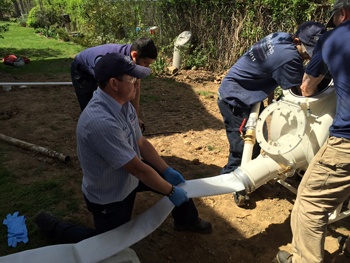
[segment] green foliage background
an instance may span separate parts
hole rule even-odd
[[[308,20],[313,20],[324,23],[328,20],[329,11],[333,2],[332,0],[252,0],[248,1],[242,0],[105,0],[12,0],[16,2],[30,2],[33,9],[29,12],[28,25],[35,27],[46,28],[46,33],[49,37],[49,31],[57,34],[63,39],[68,40],[67,33],[58,30],[65,26],[68,33],[77,32],[85,37],[73,39],[86,47],[107,43],[123,43],[130,42],[139,36],[152,36],[165,57],[172,57],[174,39],[183,31],[192,31],[192,42],[191,57],[186,60],[186,64],[201,66],[214,70],[227,69],[255,42],[264,36],[275,31],[295,32],[297,25]],[[150,35],[149,27],[158,25],[159,29],[154,35]],[[69,14],[71,24],[65,24],[63,20],[63,14]],[[8,2],[8,0],[0,0],[0,5]],[[4,17],[4,11],[0,10],[0,17]],[[136,32],[138,26],[141,30]]]

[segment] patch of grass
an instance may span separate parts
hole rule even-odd
[[[211,151],[215,150],[215,147],[211,145],[208,145],[207,147],[209,151]]]
[[[74,43],[68,42],[63,42],[55,39],[45,38],[45,37],[34,33],[34,29],[20,26],[16,23],[9,23],[9,30],[2,33],[3,39],[0,40],[0,56],[3,57],[7,55],[13,54],[19,57],[26,57],[30,59],[30,63],[20,67],[9,66],[2,63],[0,65],[0,71],[3,72],[17,74],[41,74],[50,75],[70,72],[69,71],[70,65],[75,55],[85,48]],[[8,23],[0,22],[0,25]]]
[[[207,97],[211,97],[212,96],[216,94],[214,92],[204,91],[197,91],[197,94],[201,96]]]
[[[40,176],[43,172],[44,170],[42,166],[37,167],[32,173],[32,176]]]
[[[152,73],[156,75],[161,75],[165,73],[166,72],[166,68],[170,65],[167,62],[166,57],[164,55],[160,54],[159,55],[154,63],[151,65]]]
[[[77,198],[73,185],[78,179],[71,176],[73,172],[70,167],[54,164],[57,169],[54,173],[50,173],[51,169],[45,169],[52,164],[43,162],[26,171],[20,167],[15,167],[12,161],[13,156],[10,147],[0,142],[0,257],[21,251],[48,245],[48,240],[41,236],[33,220],[36,213],[42,209],[48,210],[59,218],[70,217],[80,209],[81,192]],[[19,76],[39,76],[56,76],[62,76],[69,77],[70,65],[75,55],[85,48],[76,44],[47,38],[34,33],[32,28],[21,27],[16,23],[9,23],[9,30],[1,33],[3,37],[0,41],[0,58],[13,53],[18,57],[26,57],[30,59],[30,63],[20,67],[8,66],[0,62],[0,72],[12,76],[11,80]],[[27,244],[19,243],[16,248],[8,247],[7,242],[7,227],[1,223],[7,214],[12,214],[18,210],[20,216],[25,214],[29,240]],[[28,131],[27,123],[15,122],[11,126],[18,131]],[[53,130],[57,130],[57,123],[47,123],[38,119],[38,126],[47,126]],[[54,150],[59,151],[60,146],[55,146]],[[61,99],[58,94],[53,100]],[[0,81],[8,81],[4,76]],[[0,26],[7,23],[0,22]],[[87,222],[83,220],[82,225]],[[29,78],[34,81],[33,77]]]
[[[208,152],[209,151],[215,151],[213,150],[218,151],[222,151],[222,148],[219,147],[219,148],[212,145],[207,145]]]
[[[66,188],[66,184],[67,178],[63,173],[48,179],[43,179],[43,168],[39,166],[30,176],[29,182],[17,176],[5,166],[7,152],[6,148],[0,145],[0,200],[0,221],[2,222],[7,214],[12,214],[17,211],[22,215],[26,215],[26,224],[28,232],[29,242],[28,244],[19,243],[16,248],[8,247],[7,242],[7,227],[0,223],[0,256],[2,256],[42,246],[47,245],[47,241],[39,235],[38,230],[33,221],[34,215],[43,208],[46,209],[54,208],[55,215],[61,216],[71,213],[80,207],[72,190]]]

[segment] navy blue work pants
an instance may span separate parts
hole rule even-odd
[[[218,99],[217,103],[221,114],[223,118],[226,130],[226,134],[229,142],[229,154],[227,163],[221,171],[221,174],[229,173],[235,170],[241,163],[244,145],[244,141],[241,137],[240,129],[242,125],[242,131],[244,135],[246,130],[244,120],[248,121],[251,109],[246,109],[229,104],[222,99]],[[260,146],[256,143],[253,150],[252,159],[256,158],[260,152]]]
[[[85,107],[86,107],[88,103],[91,99],[93,95],[93,92],[97,89],[98,85],[97,82],[94,77],[90,74],[82,70],[81,70],[79,64],[78,66],[74,60],[71,66],[71,77],[72,83],[82,112]]]
[[[134,203],[137,192],[148,191],[155,191],[152,190],[141,182],[140,182],[137,188],[128,195],[124,200],[104,205],[96,204],[92,203],[85,198],[88,210],[92,213],[94,221],[95,229],[78,226],[65,222],[61,222],[56,225],[54,236],[59,243],[76,243],[85,239],[99,234],[113,229],[131,220]],[[197,222],[198,218],[198,212],[192,199],[178,207],[175,207],[172,211],[172,215],[176,224],[192,224]]]

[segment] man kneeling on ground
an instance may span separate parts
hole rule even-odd
[[[181,173],[171,168],[159,155],[153,146],[141,133],[136,112],[130,101],[135,97],[136,91],[134,84],[136,80],[150,75],[150,69],[135,64],[129,57],[116,53],[104,55],[97,63],[95,69],[95,76],[99,84],[99,88],[95,92],[92,99],[80,116],[77,126],[77,146],[78,156],[83,172],[82,189],[88,210],[93,214],[95,229],[77,226],[59,220],[48,213],[42,212],[36,216],[35,221],[38,226],[47,237],[55,238],[59,243],[75,243],[98,234],[108,231],[130,221],[134,203],[137,192],[150,190],[167,196],[175,206],[172,212],[174,220],[174,229],[180,231],[186,230],[201,233],[210,233],[212,228],[211,223],[199,218],[197,210],[192,199],[188,198],[187,193],[176,185],[186,182]]]

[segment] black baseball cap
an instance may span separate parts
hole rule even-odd
[[[139,79],[144,78],[149,75],[151,71],[149,68],[137,65],[132,61],[130,57],[119,53],[108,53],[100,58],[97,62],[94,69],[95,79],[99,82],[105,81],[111,78],[120,76],[126,74]]]

